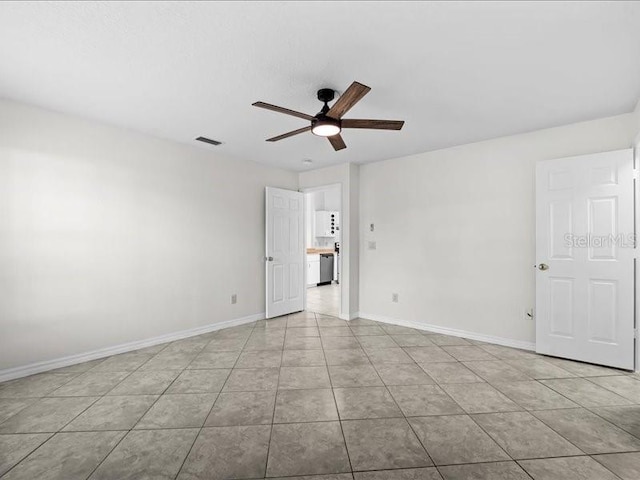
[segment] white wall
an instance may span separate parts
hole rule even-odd
[[[0,370],[71,355],[205,325],[258,314],[264,311],[264,185],[297,189],[297,174],[265,167],[212,152],[10,102],[0,100]],[[230,294],[238,293],[238,305],[230,305]]]
[[[633,128],[635,135],[634,142],[634,146],[636,147],[640,146],[640,100],[639,100],[632,115]]]
[[[362,240],[360,255],[360,316],[415,322],[497,337],[529,345],[534,341],[534,322],[524,319],[523,310],[534,305],[534,194],[535,161],[626,148],[631,145],[634,135],[633,116],[629,114],[513,136],[360,166],[360,213]],[[377,250],[367,249],[369,240],[377,243]],[[399,293],[399,303],[391,303],[393,292]],[[369,223],[375,223],[375,233],[369,233]]]
[[[307,215],[307,246],[312,247],[333,248],[335,242],[340,242],[340,228],[337,232],[335,237],[315,237],[315,211],[341,211],[341,185],[332,185],[327,187],[307,192],[305,195],[308,208]]]
[[[322,210],[331,211],[339,211],[341,206],[341,190],[339,186],[331,186],[327,188],[320,191],[323,200],[322,205]],[[316,208],[317,211],[321,208]]]
[[[347,244],[349,249],[349,259],[352,266],[347,273],[349,278],[349,283],[351,290],[349,298],[349,307],[350,319],[359,315],[360,307],[360,272],[359,268],[360,262],[360,217],[361,213],[360,206],[360,166],[353,164],[348,164],[348,171],[349,187],[348,198],[342,211],[348,210],[349,216],[340,220],[343,227],[348,233],[348,238],[346,235],[342,237],[341,248],[343,244]]]
[[[350,318],[356,315],[358,311],[359,283],[358,253],[359,249],[359,233],[358,229],[359,223],[359,197],[358,188],[359,166],[351,164],[343,164],[305,172],[299,174],[298,180],[300,188],[317,187],[335,184],[341,184],[342,213],[341,224],[341,250],[340,254],[341,262],[341,317]]]

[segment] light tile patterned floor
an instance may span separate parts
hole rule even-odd
[[[333,480],[483,480],[599,480],[640,478],[640,379],[626,372],[542,356],[519,350],[359,319],[347,322],[328,316],[307,312],[224,330],[0,384],[0,476],[4,479],[176,479],[180,480],[274,478]]]
[[[332,316],[339,316],[340,306],[340,284],[331,284],[329,285],[325,285],[307,288],[307,306],[306,310]]]

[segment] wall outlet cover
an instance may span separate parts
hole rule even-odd
[[[231,297],[231,304],[237,304],[237,294],[232,294]]]
[[[398,293],[392,293],[392,302],[397,303],[399,302],[399,297]]]
[[[369,241],[368,244],[368,249],[371,250],[375,250],[377,249],[377,245],[375,241]]]

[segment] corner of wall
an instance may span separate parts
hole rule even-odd
[[[358,164],[349,163],[349,177],[350,233],[350,259],[351,265],[350,276],[350,280],[349,317],[357,316],[359,310],[360,276],[360,209],[360,168]]]

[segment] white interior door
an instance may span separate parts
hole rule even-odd
[[[303,200],[303,193],[271,187],[266,187],[266,253],[265,257],[266,269],[266,318],[271,318],[303,310],[304,306],[303,288],[304,278],[303,268],[305,263]]]
[[[635,245],[633,152],[631,149],[538,162],[536,176],[536,352],[545,354],[626,369],[634,369],[634,269]]]

